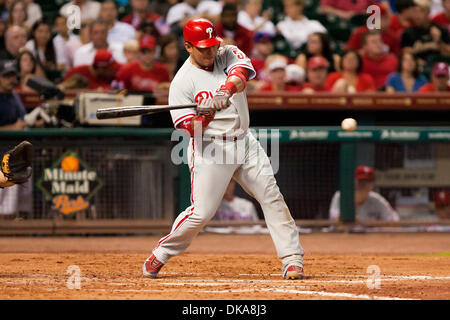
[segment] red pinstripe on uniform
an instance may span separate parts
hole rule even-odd
[[[192,156],[192,166],[191,171],[192,175],[191,182],[191,199],[192,207],[189,214],[186,215],[176,226],[171,233],[162,239],[160,240],[158,244],[154,250],[157,248],[177,230],[194,212],[193,213],[194,208],[193,199],[194,177],[194,167],[195,161],[194,163],[195,157],[194,159],[195,153],[195,148],[194,139],[192,139],[192,149],[193,147]]]
[[[194,163],[195,157],[195,148],[194,137],[192,140],[192,150],[193,148],[192,155],[192,166],[191,171],[192,175],[191,180],[191,204],[193,205],[194,200],[193,199],[193,195],[194,177],[194,167],[195,161]]]

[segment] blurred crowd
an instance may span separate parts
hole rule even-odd
[[[235,44],[250,57],[258,76],[248,84],[248,92],[281,92],[285,91],[306,93],[325,92],[346,93],[384,91],[389,93],[449,91],[450,36],[450,0],[398,0],[394,1],[356,0],[219,0],[106,0],[100,1],[84,0],[60,1],[28,0],[0,0],[0,78],[16,78],[13,91],[34,92],[26,83],[30,76],[41,76],[58,85],[61,90],[82,89],[105,91],[126,89],[130,92],[163,92],[168,90],[171,79],[187,57],[182,36],[183,27],[190,19],[203,17],[215,22],[218,35],[224,39],[223,44]],[[74,17],[74,5],[78,6],[81,19],[78,23]],[[3,79],[0,83],[0,95],[6,91]],[[7,64],[15,64],[15,74]],[[379,14],[374,21],[373,13]]]

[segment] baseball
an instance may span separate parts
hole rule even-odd
[[[343,120],[341,124],[342,129],[346,130],[347,131],[354,131],[357,127],[357,123],[355,119],[351,118],[347,118]]]

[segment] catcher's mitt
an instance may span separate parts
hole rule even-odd
[[[5,154],[2,159],[1,170],[7,180],[16,184],[20,184],[26,182],[29,178],[31,176],[32,170],[31,164],[33,155],[33,145],[27,141],[23,141]]]

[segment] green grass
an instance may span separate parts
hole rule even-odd
[[[412,256],[426,256],[443,257],[450,257],[450,252],[443,252],[445,253],[441,253],[427,254],[415,254]]]

